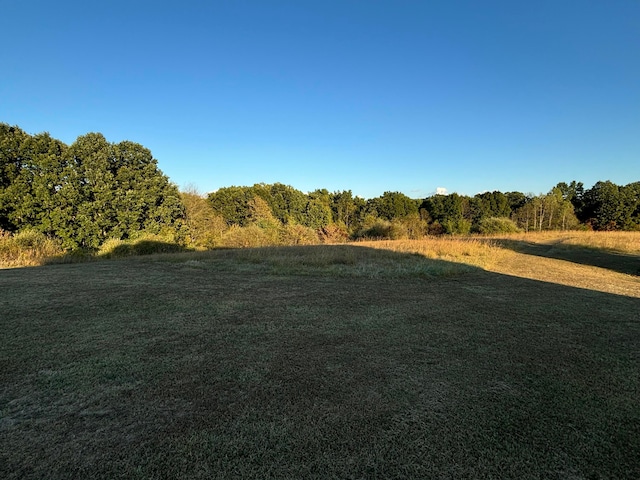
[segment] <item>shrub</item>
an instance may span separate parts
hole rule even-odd
[[[511,219],[503,217],[489,217],[487,218],[483,218],[479,223],[477,227],[478,232],[482,234],[514,233],[521,231]]]
[[[395,222],[399,223],[404,229],[402,238],[415,239],[419,239],[424,237],[427,232],[427,222],[421,218],[418,214],[410,215],[396,221]]]
[[[281,227],[279,237],[281,245],[310,245],[319,243],[319,239],[315,230],[311,228],[296,224],[288,224]]]
[[[324,243],[343,243],[347,241],[349,237],[349,234],[347,228],[344,224],[331,224],[321,228],[318,232],[319,239]]]
[[[234,225],[222,236],[221,245],[225,247],[236,248],[246,248],[267,246],[276,245],[278,238],[278,229],[263,229],[256,225],[252,225],[245,227],[240,227]]]
[[[47,258],[57,256],[62,256],[64,252],[59,241],[48,237],[41,232],[32,229],[28,229],[13,235],[8,232],[0,231],[0,266],[5,267],[31,266],[43,264]]]
[[[363,226],[355,235],[356,238],[369,239],[392,239],[392,225],[390,221],[377,218],[375,219],[367,220]]]
[[[113,258],[129,256],[147,255],[167,253],[177,253],[185,250],[185,247],[175,242],[172,236],[170,237],[142,232],[140,235],[133,239],[123,240],[115,238],[109,239],[102,244],[98,251],[98,256],[109,258]]]
[[[469,220],[462,218],[455,219],[447,219],[442,222],[442,226],[447,234],[452,234],[466,235],[470,233],[471,229],[471,223]]]

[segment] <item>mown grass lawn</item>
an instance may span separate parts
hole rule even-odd
[[[250,251],[224,251],[62,265],[0,271],[0,478],[555,478],[559,479],[640,478],[640,298],[534,280],[419,256],[349,246]]]

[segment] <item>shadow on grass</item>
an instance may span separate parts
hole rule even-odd
[[[280,275],[314,275],[344,277],[394,278],[401,277],[437,277],[448,276],[482,270],[477,267],[466,264],[428,258],[418,253],[406,253],[389,250],[350,245],[309,245],[307,246],[292,246],[262,247],[242,249],[215,249],[209,251],[171,257],[171,261],[183,261],[192,267],[209,263],[221,270],[242,272],[250,271]]]
[[[151,240],[144,240],[133,243],[124,243],[116,246],[105,254],[101,256],[108,258],[114,258],[130,256],[135,256],[159,254],[174,253],[179,253],[192,251],[192,249],[173,243]]]
[[[63,264],[83,263],[103,259],[112,259],[139,256],[144,256],[162,254],[173,254],[191,252],[194,250],[175,243],[152,240],[141,240],[131,243],[123,242],[104,252],[90,252],[83,250],[70,251],[63,254],[44,259],[42,265]]]
[[[568,245],[561,242],[549,244],[541,244],[519,240],[499,239],[491,242],[507,249],[520,253],[536,256],[567,261],[578,264],[603,268],[620,273],[638,276],[640,275],[640,256],[615,252],[604,249],[586,247],[575,245]]]

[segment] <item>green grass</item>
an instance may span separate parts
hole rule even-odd
[[[0,478],[555,478],[559,479],[640,478],[640,299],[486,272],[469,266],[419,256],[353,246],[322,246],[174,254],[0,271]]]

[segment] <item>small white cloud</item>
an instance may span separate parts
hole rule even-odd
[[[446,195],[447,193],[447,189],[444,187],[437,187],[436,190],[436,194],[439,195]]]

